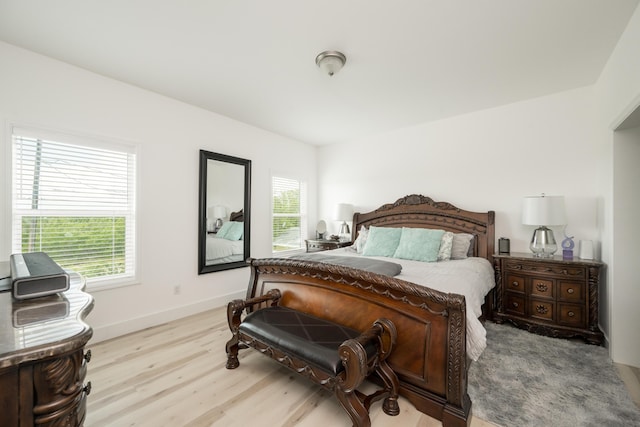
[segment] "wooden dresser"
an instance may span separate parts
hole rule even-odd
[[[92,335],[92,329],[82,320],[90,311],[93,306],[93,298],[84,291],[84,278],[71,272],[70,289],[64,293],[21,301],[13,300],[10,291],[0,292],[0,424],[4,426],[81,426],[84,422],[86,407],[86,397],[90,391],[91,383],[85,384],[86,364],[90,359],[90,351],[85,354],[84,347]]]
[[[602,344],[603,335],[598,326],[598,289],[600,277],[604,264],[598,261],[577,259],[565,260],[560,256],[549,258],[538,258],[526,253],[513,253],[508,255],[502,254],[493,255],[497,286],[494,320],[498,322],[508,321],[521,328],[540,334],[555,337],[580,337],[592,344]]]

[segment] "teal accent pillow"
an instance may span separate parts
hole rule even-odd
[[[216,235],[217,238],[226,238],[227,233],[230,231],[233,226],[233,222],[225,222],[217,232]]]
[[[362,254],[366,256],[375,256],[392,257],[395,252],[400,240],[403,229],[399,228],[379,227],[371,226],[363,249]]]
[[[397,248],[393,256],[395,258],[421,261],[428,262],[433,262],[437,261],[439,251],[442,238],[444,234],[444,230],[437,230],[417,228],[402,228],[401,237]]]
[[[223,237],[228,240],[240,240],[243,236],[244,226],[244,222],[230,222],[226,224],[231,224],[231,226]]]

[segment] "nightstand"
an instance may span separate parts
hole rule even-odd
[[[598,288],[601,272],[604,268],[604,264],[597,261],[576,259],[566,260],[559,256],[551,258],[539,258],[527,253],[494,254],[494,263],[496,279],[496,305],[494,313],[494,321],[500,323],[508,321],[521,328],[537,334],[555,337],[580,337],[590,343],[600,345],[603,340],[603,335],[598,326]]]
[[[306,244],[306,252],[315,252],[328,250],[335,249],[343,247],[351,246],[353,242],[347,241],[330,240],[318,239],[309,239],[305,240]]]

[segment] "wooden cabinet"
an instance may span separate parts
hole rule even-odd
[[[349,246],[352,244],[350,241],[328,240],[316,239],[309,239],[305,240],[306,244],[306,252],[313,252],[329,250]]]
[[[598,289],[600,277],[604,265],[598,261],[573,259],[565,260],[558,256],[551,258],[537,258],[531,254],[516,253],[508,255],[502,254],[494,255],[494,263],[497,287],[494,320],[498,322],[508,321],[531,332],[554,337],[580,337],[593,344],[602,344],[603,335],[598,326]]]
[[[70,289],[64,293],[21,301],[13,300],[9,291],[0,292],[0,338],[0,424],[10,426],[82,426],[86,411],[86,400],[91,388],[90,382],[86,383],[87,364],[91,357],[90,351],[85,353],[84,347],[92,334],[92,329],[81,320],[92,309],[93,301],[91,296],[81,291],[85,283],[78,274],[71,274]]]

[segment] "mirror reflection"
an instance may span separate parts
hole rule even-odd
[[[250,187],[250,161],[248,160],[201,150],[200,167],[200,210],[199,233],[199,274],[247,266],[245,260],[250,256],[249,249],[250,226],[249,213]]]

